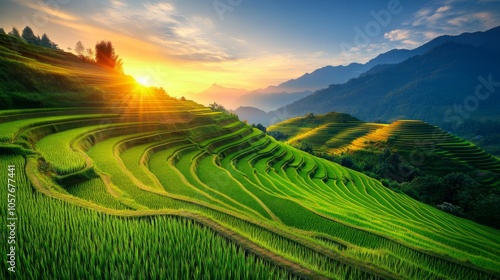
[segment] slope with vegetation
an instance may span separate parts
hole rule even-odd
[[[2,182],[12,178],[16,183],[17,215],[20,219],[16,246],[17,278],[87,279],[161,278],[284,279],[304,278],[317,279],[488,279],[500,277],[500,231],[443,212],[386,188],[380,182],[362,174],[281,143],[216,108],[210,109],[193,102],[172,98],[161,91],[142,88],[129,89],[120,93],[111,91],[103,103],[70,107],[64,102],[51,108],[12,109],[0,111],[0,144],[2,169],[14,165],[13,173],[0,173]],[[71,66],[52,65],[81,80],[88,79],[75,73],[80,64],[83,72],[88,65],[82,61]],[[2,262],[2,277],[8,278],[7,262]],[[7,209],[1,208],[2,223],[6,223]],[[8,188],[0,188],[0,196],[7,197]],[[95,84],[107,83],[95,75]],[[28,69],[31,65],[21,63],[19,68]],[[48,52],[46,56],[65,54]]]
[[[315,116],[311,114],[276,124],[267,129],[269,134],[292,145],[338,163],[346,167],[361,171],[374,178],[381,180],[385,185],[397,190],[402,190],[417,199],[442,208],[444,203],[449,203],[459,208],[445,207],[447,211],[495,227],[500,227],[500,218],[496,211],[491,212],[487,211],[500,201],[500,163],[498,159],[472,143],[450,134],[439,128],[422,121],[402,120],[389,124],[365,123],[344,114],[328,113],[329,114]],[[463,182],[447,183],[447,179],[453,178]]]
[[[115,99],[116,95],[125,92],[130,92],[138,85],[132,77],[124,75],[113,66],[122,64],[101,58],[100,59],[112,64],[98,63],[88,58],[79,57],[58,49],[43,47],[27,43],[23,38],[8,35],[0,34],[0,109],[43,107],[88,105],[99,106]],[[118,58],[110,48],[109,42],[101,42],[97,44],[96,49],[103,48],[99,45],[105,45],[107,54],[103,57],[109,56],[119,62]]]

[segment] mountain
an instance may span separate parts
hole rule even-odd
[[[231,113],[238,115],[239,119],[243,121],[246,121],[251,124],[259,124],[268,125],[269,121],[268,117],[267,112],[264,111],[260,109],[253,107],[246,106],[242,106],[235,109],[237,110],[232,110]]]
[[[446,35],[438,37],[419,47],[412,50],[402,49],[394,49],[381,54],[364,64],[356,63],[352,63],[346,66],[326,66],[316,70],[311,73],[307,73],[296,79],[292,79],[277,86],[267,88],[260,91],[269,93],[282,91],[291,92],[322,89],[334,84],[339,84],[344,83],[353,78],[355,78],[374,67],[378,65],[395,64],[402,62],[411,57],[417,55],[421,55],[446,42],[453,42],[480,47],[481,46],[498,47],[500,44],[500,26],[484,32],[466,33],[455,36]]]
[[[185,95],[186,98],[191,99],[202,104],[207,105],[215,102],[222,105],[228,109],[232,109],[242,107],[256,107],[266,111],[270,111],[291,103],[309,95],[313,92],[312,91],[294,92],[290,93],[286,92],[280,92],[270,93],[255,91],[250,91],[243,89],[225,87],[214,83],[207,89],[201,92],[195,93],[189,93]]]
[[[347,81],[352,78],[356,77],[360,74],[367,70],[365,65],[357,63],[352,63],[346,66],[326,66],[316,70],[311,73],[307,73],[300,77],[299,78],[290,80],[281,84],[272,90],[278,90],[290,92],[311,90],[315,90],[323,88],[331,84],[342,83]]]
[[[246,89],[230,88],[226,87],[213,83],[210,87],[200,92],[196,93],[189,93],[184,96],[188,99],[191,99],[201,104],[206,105],[210,104],[215,102],[221,104],[226,107],[231,108],[238,98],[243,95],[248,93],[250,91],[244,90]]]
[[[440,42],[444,43],[421,55],[414,56],[392,67],[380,67],[367,74],[339,85],[332,85],[298,101],[279,109],[275,112],[284,116],[294,116],[303,115],[309,112],[322,113],[333,111],[348,113],[366,121],[373,121],[377,120],[392,121],[399,119],[421,119],[438,125],[457,126],[469,117],[500,119],[498,108],[500,101],[500,95],[494,93],[498,85],[497,81],[500,77],[500,49],[497,42],[490,37],[499,38],[499,27],[486,32],[441,37],[417,49],[421,51]],[[476,93],[478,86],[483,90]],[[457,39],[463,43],[452,42]],[[471,44],[462,44],[468,40]],[[445,41],[446,37],[451,41]]]
[[[305,74],[298,78],[289,80],[278,85],[250,91],[242,89],[228,88],[215,84],[209,88],[199,93],[190,93],[186,97],[206,105],[215,102],[219,103],[230,109],[237,108],[241,106],[259,108],[265,111],[270,111],[294,102],[311,94],[313,91],[329,87],[334,84],[342,84],[347,82],[351,79],[369,74],[373,74],[382,70],[389,68],[410,58],[417,55],[422,55],[428,52],[434,48],[447,42],[451,42],[489,49],[496,49],[500,44],[500,40],[496,39],[500,37],[500,26],[484,32],[466,33],[455,36],[446,35],[438,37],[419,47],[412,50],[402,49],[394,49],[381,54],[364,64],[356,63],[352,63],[346,66],[326,66]]]
[[[269,93],[269,94],[253,92],[243,95],[236,99],[233,103],[233,107],[240,106],[250,106],[259,108],[265,111],[269,111],[277,109],[283,106],[294,102],[311,94],[312,94],[312,91],[305,91],[301,92],[290,92],[292,93],[285,92]]]

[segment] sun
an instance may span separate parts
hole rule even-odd
[[[145,76],[139,78],[135,78],[138,83],[144,86],[148,86],[150,85],[149,82],[149,77]]]

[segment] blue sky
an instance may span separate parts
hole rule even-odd
[[[314,1],[284,0],[178,0],[146,1],[116,0],[92,1],[62,0],[37,1],[21,0],[0,0],[0,26],[9,31],[13,25],[21,29],[28,24],[37,33],[45,33],[62,48],[73,47],[79,39],[88,47],[103,39],[111,40],[125,63],[126,72],[138,78],[150,80],[150,84],[163,86],[179,94],[188,91],[199,91],[215,83],[227,86],[251,89],[279,83],[327,65],[345,65],[351,62],[365,62],[378,54],[394,48],[414,48],[442,34],[456,35],[464,32],[481,31],[500,25],[500,0],[446,0],[426,1],[392,0],[336,1],[318,0]]]

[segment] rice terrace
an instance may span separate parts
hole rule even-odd
[[[127,75],[127,60],[121,61],[110,41],[99,41],[94,50],[79,42],[75,49],[62,50],[44,34],[41,40],[28,26],[21,33],[15,27],[10,33],[0,29],[0,179],[3,255],[0,279],[500,279],[500,227],[497,214],[500,183],[500,164],[493,133],[471,139],[425,120],[399,118],[388,121],[363,121],[348,112],[317,112],[278,119],[268,127],[243,119],[223,106],[224,99],[203,105],[190,96],[178,96],[145,78]],[[243,1],[223,14],[228,21],[247,3]],[[72,22],[71,9],[61,5],[61,12]],[[173,6],[160,6],[161,11],[177,12]],[[55,12],[52,19],[64,16]]]

